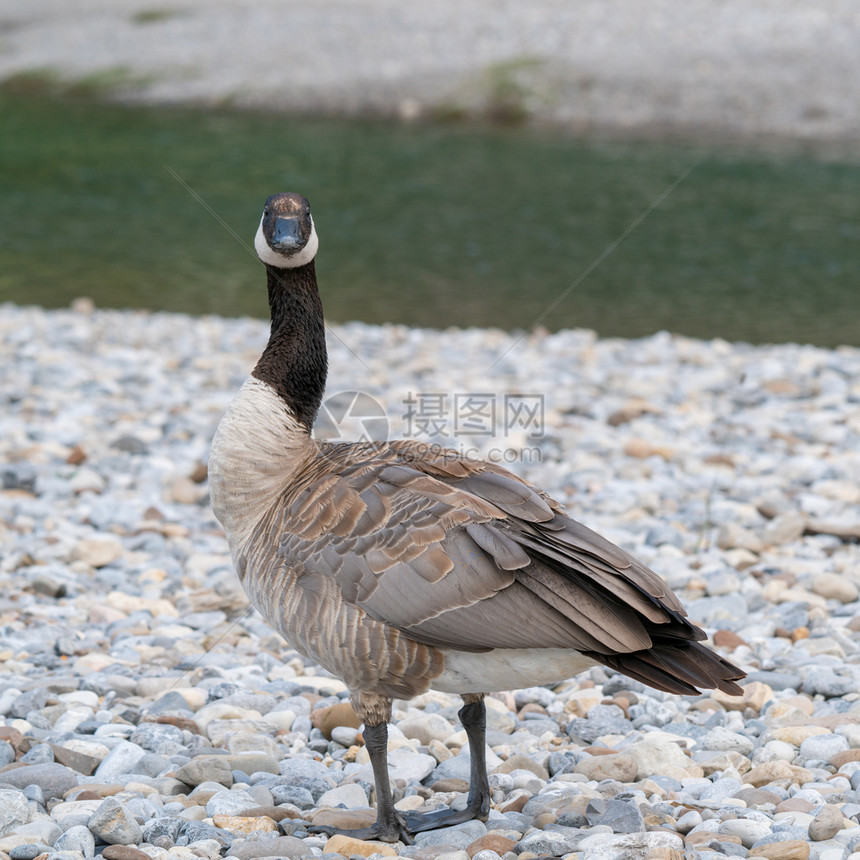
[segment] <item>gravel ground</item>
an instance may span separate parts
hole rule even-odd
[[[396,433],[408,392],[512,392],[545,394],[544,434],[537,440],[512,432],[478,447],[534,445],[541,455],[519,469],[567,503],[572,513],[647,561],[667,578],[724,653],[750,672],[742,701],[715,694],[686,698],[664,695],[601,668],[560,684],[491,697],[488,742],[494,805],[489,820],[418,835],[415,846],[378,846],[308,834],[309,822],[355,825],[372,816],[368,759],[341,684],[288,649],[249,607],[231,569],[224,538],[208,507],[205,466],[208,444],[219,417],[267,339],[263,321],[94,310],[81,301],[76,310],[54,311],[0,305],[2,428],[0,435],[0,860],[249,858],[394,854],[426,860],[490,860],[555,856],[602,858],[734,856],[860,860],[860,350],[704,342],[661,334],[640,341],[600,340],[585,330],[531,336],[516,344],[488,377],[484,371],[514,340],[502,331],[426,331],[352,324],[331,331],[332,391],[360,387],[386,405]],[[390,756],[401,809],[462,802],[468,765],[455,697],[431,693],[396,706]]]
[[[580,131],[598,128],[624,132],[709,131],[732,136],[773,136],[790,139],[855,141],[860,131],[860,51],[860,10],[854,0],[769,0],[751,5],[743,0],[658,0],[645,4],[621,0],[537,0],[528,4],[500,1],[408,3],[393,0],[330,0],[326,3],[286,2],[262,4],[245,0],[44,0],[30,3],[0,0],[0,78],[31,70],[56,70],[63,78],[117,85],[124,96],[154,102],[224,103],[324,113],[417,116],[430,113],[523,114]]]

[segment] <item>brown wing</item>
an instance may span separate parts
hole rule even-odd
[[[563,514],[558,505],[506,470],[406,441],[377,446],[328,446],[299,481],[301,489],[291,494],[281,552],[297,573],[322,573],[336,581],[344,600],[421,643],[462,650],[565,647],[575,649],[657,687],[691,693],[697,686],[739,689],[730,682],[743,674],[695,642],[706,635],[687,620],[681,603],[656,574],[598,535]]]

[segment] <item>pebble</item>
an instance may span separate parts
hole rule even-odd
[[[617,754],[589,756],[578,762],[574,770],[578,773],[583,774],[587,779],[599,782],[605,779],[612,779],[621,782],[631,782],[636,779],[639,769],[639,763],[629,755]]]
[[[304,840],[291,836],[282,836],[271,839],[259,840],[242,840],[230,845],[230,852],[229,856],[234,857],[238,860],[256,860],[256,858],[273,857],[300,858],[308,854],[308,848]]]
[[[176,771],[176,778],[192,786],[197,786],[207,782],[215,782],[227,787],[233,785],[233,776],[231,767],[224,757],[218,756],[199,756],[186,763]]]
[[[4,771],[0,776],[3,782],[23,789],[31,785],[37,786],[42,792],[45,798],[50,799],[63,796],[66,792],[78,784],[78,775],[67,766],[51,762],[31,765]]]
[[[80,825],[76,825],[69,828],[52,843],[55,850],[60,851],[80,851],[85,858],[93,857],[95,850],[95,844],[94,837],[88,826]]]
[[[809,838],[815,842],[819,842],[826,841],[832,838],[842,829],[843,823],[843,813],[837,806],[828,804],[823,807],[808,826]]]
[[[142,842],[142,831],[140,826],[127,808],[122,803],[111,797],[107,797],[100,805],[87,822],[87,827],[94,836],[110,844],[120,844],[127,845]]]
[[[336,807],[341,806],[348,808],[364,807],[368,805],[368,799],[364,789],[359,785],[355,783],[348,783],[337,787],[326,792],[318,798],[317,803],[320,806],[329,806]]]
[[[453,848],[465,848],[477,839],[487,834],[487,827],[480,821],[473,820],[457,825],[441,829],[422,832],[414,835],[415,844],[422,848],[442,846],[449,846]]]
[[[359,840],[343,835],[334,835],[328,839],[324,847],[324,851],[349,857],[356,855],[366,857],[375,854],[385,856],[397,856],[397,851],[391,844],[374,841]]]
[[[0,500],[0,770],[0,852],[18,857],[46,846],[57,856],[138,860],[174,860],[400,853],[417,858],[579,855],[585,860],[710,849],[730,856],[840,860],[860,844],[848,820],[860,817],[860,548],[831,524],[858,523],[856,487],[860,481],[860,350],[706,342],[662,334],[632,342],[599,339],[587,331],[528,336],[499,369],[506,389],[547,392],[541,460],[513,467],[552,492],[577,516],[658,570],[728,654],[751,671],[744,696],[671,697],[601,667],[557,684],[487,697],[487,750],[493,801],[490,820],[417,834],[415,846],[342,845],[307,830],[309,820],[369,823],[372,780],[358,720],[340,683],[282,643],[253,612],[234,575],[222,535],[205,502],[207,446],[220,416],[267,336],[265,322],[112,311],[47,311],[3,305],[0,310],[4,411]],[[402,391],[486,389],[481,372],[513,341],[503,332],[424,332],[350,324],[332,328],[372,369],[357,365],[337,337],[331,341],[332,391],[365,386],[397,416]],[[433,692],[394,706],[389,760],[403,811],[464,802],[470,768],[457,697]],[[770,381],[796,379],[801,393],[788,397]],[[647,404],[627,420],[607,420],[634,401]]]

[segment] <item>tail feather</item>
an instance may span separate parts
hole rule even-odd
[[[646,685],[671,693],[694,695],[705,689],[716,688],[730,695],[738,696],[743,695],[743,689],[735,682],[745,677],[745,673],[731,663],[697,642],[681,643],[675,641],[671,644],[655,643],[650,649],[629,653],[617,653],[608,655],[591,652],[586,655]]]

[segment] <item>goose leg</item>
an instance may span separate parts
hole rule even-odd
[[[463,695],[465,703],[458,714],[469,741],[470,757],[470,787],[466,807],[460,811],[446,808],[427,813],[408,813],[403,816],[407,829],[412,833],[459,824],[473,819],[486,820],[489,812],[490,794],[486,763],[486,711],[483,694]]]
[[[386,722],[374,726],[366,725],[363,733],[374,775],[377,805],[377,821],[367,828],[343,829],[327,825],[314,825],[309,828],[311,832],[343,835],[362,840],[378,840],[388,842],[402,841],[407,844],[412,844],[412,839],[393,803],[387,765],[387,749],[388,729]]]

